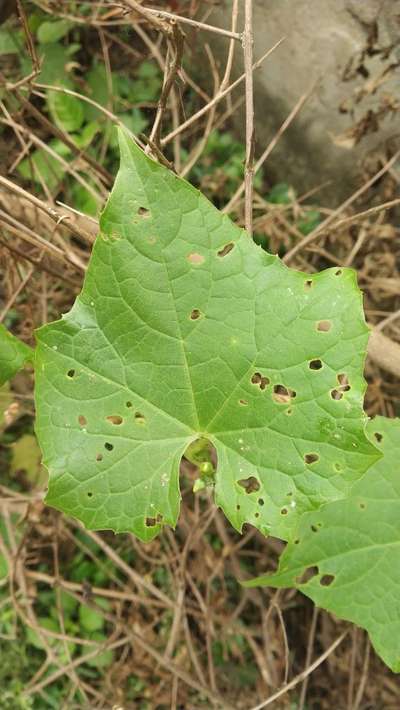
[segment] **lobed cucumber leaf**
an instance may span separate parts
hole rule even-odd
[[[24,366],[27,361],[33,360],[33,352],[30,347],[14,336],[0,323],[0,387],[11,378]]]
[[[365,385],[362,374],[368,334],[354,272],[335,268],[312,276],[287,269],[278,258],[265,252],[188,183],[147,157],[124,133],[120,133],[121,167],[101,221],[101,232],[94,247],[83,289],[69,314],[37,331],[36,378],[37,432],[50,475],[47,503],[81,520],[89,528],[131,531],[144,541],[153,538],[164,524],[175,525],[179,511],[179,465],[187,446],[204,437],[215,447],[218,459],[215,481],[215,500],[238,531],[246,521],[263,531],[289,540],[301,513],[346,496],[354,483],[380,455],[364,434],[363,394]]]
[[[368,630],[374,648],[393,671],[400,673],[400,420],[377,417],[368,424],[367,430],[370,438],[382,452],[383,456],[354,487],[348,499],[328,504],[319,511],[305,514],[301,520],[296,540],[289,543],[281,558],[278,572],[252,580],[244,585],[251,586],[296,587],[320,606]]]

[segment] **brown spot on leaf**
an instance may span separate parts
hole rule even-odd
[[[332,325],[331,321],[327,320],[322,320],[317,322],[316,327],[319,332],[329,332],[331,329]]]
[[[284,385],[279,384],[274,386],[272,396],[275,402],[279,404],[286,404],[290,403],[293,398],[295,398],[297,393],[293,390],[284,386]]]
[[[246,479],[242,479],[238,481],[238,484],[243,488],[244,488],[247,494],[258,491],[260,488],[260,484],[258,480],[253,476],[251,476]]]
[[[230,243],[228,243],[221,249],[217,252],[217,253],[219,257],[223,257],[230,253],[234,247],[234,245],[231,241]]]
[[[198,253],[195,252],[188,254],[187,257],[188,262],[194,265],[198,265],[202,264],[205,260],[205,257]]]
[[[110,415],[106,417],[106,420],[110,423],[114,425],[121,425],[123,422],[123,418],[119,415]]]

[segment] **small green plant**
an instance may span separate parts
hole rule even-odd
[[[245,522],[288,542],[278,573],[250,583],[297,587],[320,605],[366,628],[377,651],[393,670],[400,670],[399,617],[397,605],[400,490],[395,469],[397,421],[376,420],[366,428],[363,369],[368,333],[354,271],[335,268],[313,275],[293,271],[259,247],[192,186],[148,157],[121,131],[121,167],[104,213],[82,291],[68,315],[37,330],[34,355],[1,330],[3,347],[0,365],[5,380],[28,359],[34,360],[37,410],[36,430],[50,476],[47,503],[82,521],[87,528],[132,532],[142,540],[151,540],[165,524],[175,526],[179,513],[179,466],[184,455],[199,465],[197,489],[213,486],[216,502],[239,532]]]

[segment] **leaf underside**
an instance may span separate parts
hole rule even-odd
[[[27,361],[33,359],[33,353],[31,348],[14,336],[0,323],[0,386],[13,377],[24,365]]]
[[[368,423],[367,432],[384,455],[354,487],[349,498],[328,504],[318,511],[304,515],[299,527],[296,540],[289,544],[281,558],[278,572],[250,581],[246,586],[296,587],[321,607],[366,629],[377,652],[394,672],[400,672],[400,420],[378,417]]]
[[[82,291],[69,314],[37,331],[36,394],[38,435],[50,476],[48,503],[80,519],[89,528],[131,531],[144,541],[154,537],[163,524],[175,525],[179,511],[179,464],[187,446],[201,436],[215,445],[218,459],[214,498],[237,530],[247,521],[266,533],[289,539],[301,513],[344,496],[380,454],[365,437],[362,399],[365,385],[362,375],[368,333],[354,271],[333,269],[311,276],[290,270],[276,257],[266,253],[193,187],[146,156],[134,143],[121,133],[121,167],[101,221],[101,232],[95,245]]]

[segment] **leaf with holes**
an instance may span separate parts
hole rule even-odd
[[[288,539],[300,513],[343,496],[379,455],[364,434],[362,370],[368,333],[363,316],[361,299],[353,271],[333,269],[311,276],[290,270],[276,257],[266,253],[192,186],[152,160],[121,133],[121,168],[101,221],[101,233],[96,242],[83,289],[71,311],[59,321],[39,329],[36,371],[37,431],[51,479],[47,502],[82,520],[88,528],[132,531],[144,541],[152,538],[164,523],[175,525],[179,510],[179,465],[186,448],[198,438],[207,438],[215,448],[218,462],[215,480],[215,500],[238,530],[247,520],[264,532]]]
[[[316,512],[305,514],[301,520],[296,539],[288,545],[281,559],[278,573],[253,580],[245,586],[296,587],[321,607],[366,629],[377,652],[394,672],[400,672],[400,426],[400,420],[378,417],[368,424],[367,433],[384,455],[354,487],[348,499],[331,503]]]
[[[0,323],[0,386],[13,377],[24,365],[28,361],[33,359],[33,352],[30,347],[14,336]]]

